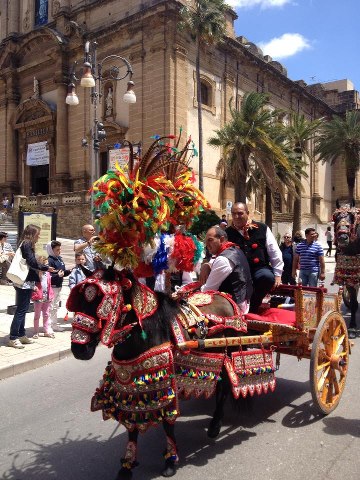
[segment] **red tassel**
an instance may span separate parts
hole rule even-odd
[[[64,321],[68,321],[69,320],[69,316],[67,311],[64,317]]]

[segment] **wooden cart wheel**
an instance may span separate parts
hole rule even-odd
[[[324,414],[329,414],[336,408],[339,402],[345,386],[348,368],[349,354],[349,346],[347,328],[344,320],[340,313],[332,311],[324,315],[317,328],[312,347],[310,365],[310,382],[312,398],[315,406]]]

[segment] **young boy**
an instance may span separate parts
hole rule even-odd
[[[84,280],[85,280],[86,277],[83,272],[81,268],[81,265],[85,265],[86,261],[86,256],[82,253],[76,253],[75,256],[75,267],[72,271],[69,277],[69,288],[71,289],[76,285]]]
[[[47,244],[48,262],[49,266],[53,267],[54,271],[51,275],[51,282],[52,288],[54,292],[54,298],[52,301],[50,309],[50,317],[52,328],[54,332],[63,332],[64,330],[62,327],[57,325],[57,316],[58,308],[63,281],[63,278],[70,275],[72,269],[66,269],[64,262],[61,256],[61,242],[54,240]]]

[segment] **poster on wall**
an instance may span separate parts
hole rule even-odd
[[[54,238],[52,234],[52,230],[54,214],[50,213],[49,214],[35,213],[31,213],[23,212],[23,228],[30,224],[38,226],[41,230],[39,239],[36,244],[35,253],[39,255],[44,255],[48,256],[46,248],[47,243],[49,243]]]
[[[130,157],[130,150],[128,146],[120,148],[109,149],[108,154],[108,170],[114,171],[117,163],[120,168],[126,172],[127,170]],[[133,145],[133,149],[135,157],[139,155],[140,149],[140,145]]]
[[[49,164],[49,152],[47,140],[42,142],[40,142],[28,144],[27,150],[26,163],[28,166],[34,166],[45,165]]]

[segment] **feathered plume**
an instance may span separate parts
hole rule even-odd
[[[125,268],[136,268],[143,259],[144,246],[155,250],[155,236],[170,230],[171,226],[182,225],[189,228],[202,210],[211,207],[201,192],[194,186],[195,178],[192,170],[189,166],[192,157],[197,154],[190,137],[184,147],[179,149],[180,138],[172,135],[161,137],[156,135],[149,149],[141,158],[137,158],[131,143],[127,141],[130,157],[127,171],[116,165],[115,171],[109,171],[95,182],[92,188],[94,203],[94,210],[99,210],[101,215],[98,221],[100,241],[96,246],[99,252]],[[194,259],[199,258],[199,245],[193,245]],[[164,253],[166,249],[160,241]],[[176,140],[174,146],[169,142]]]

